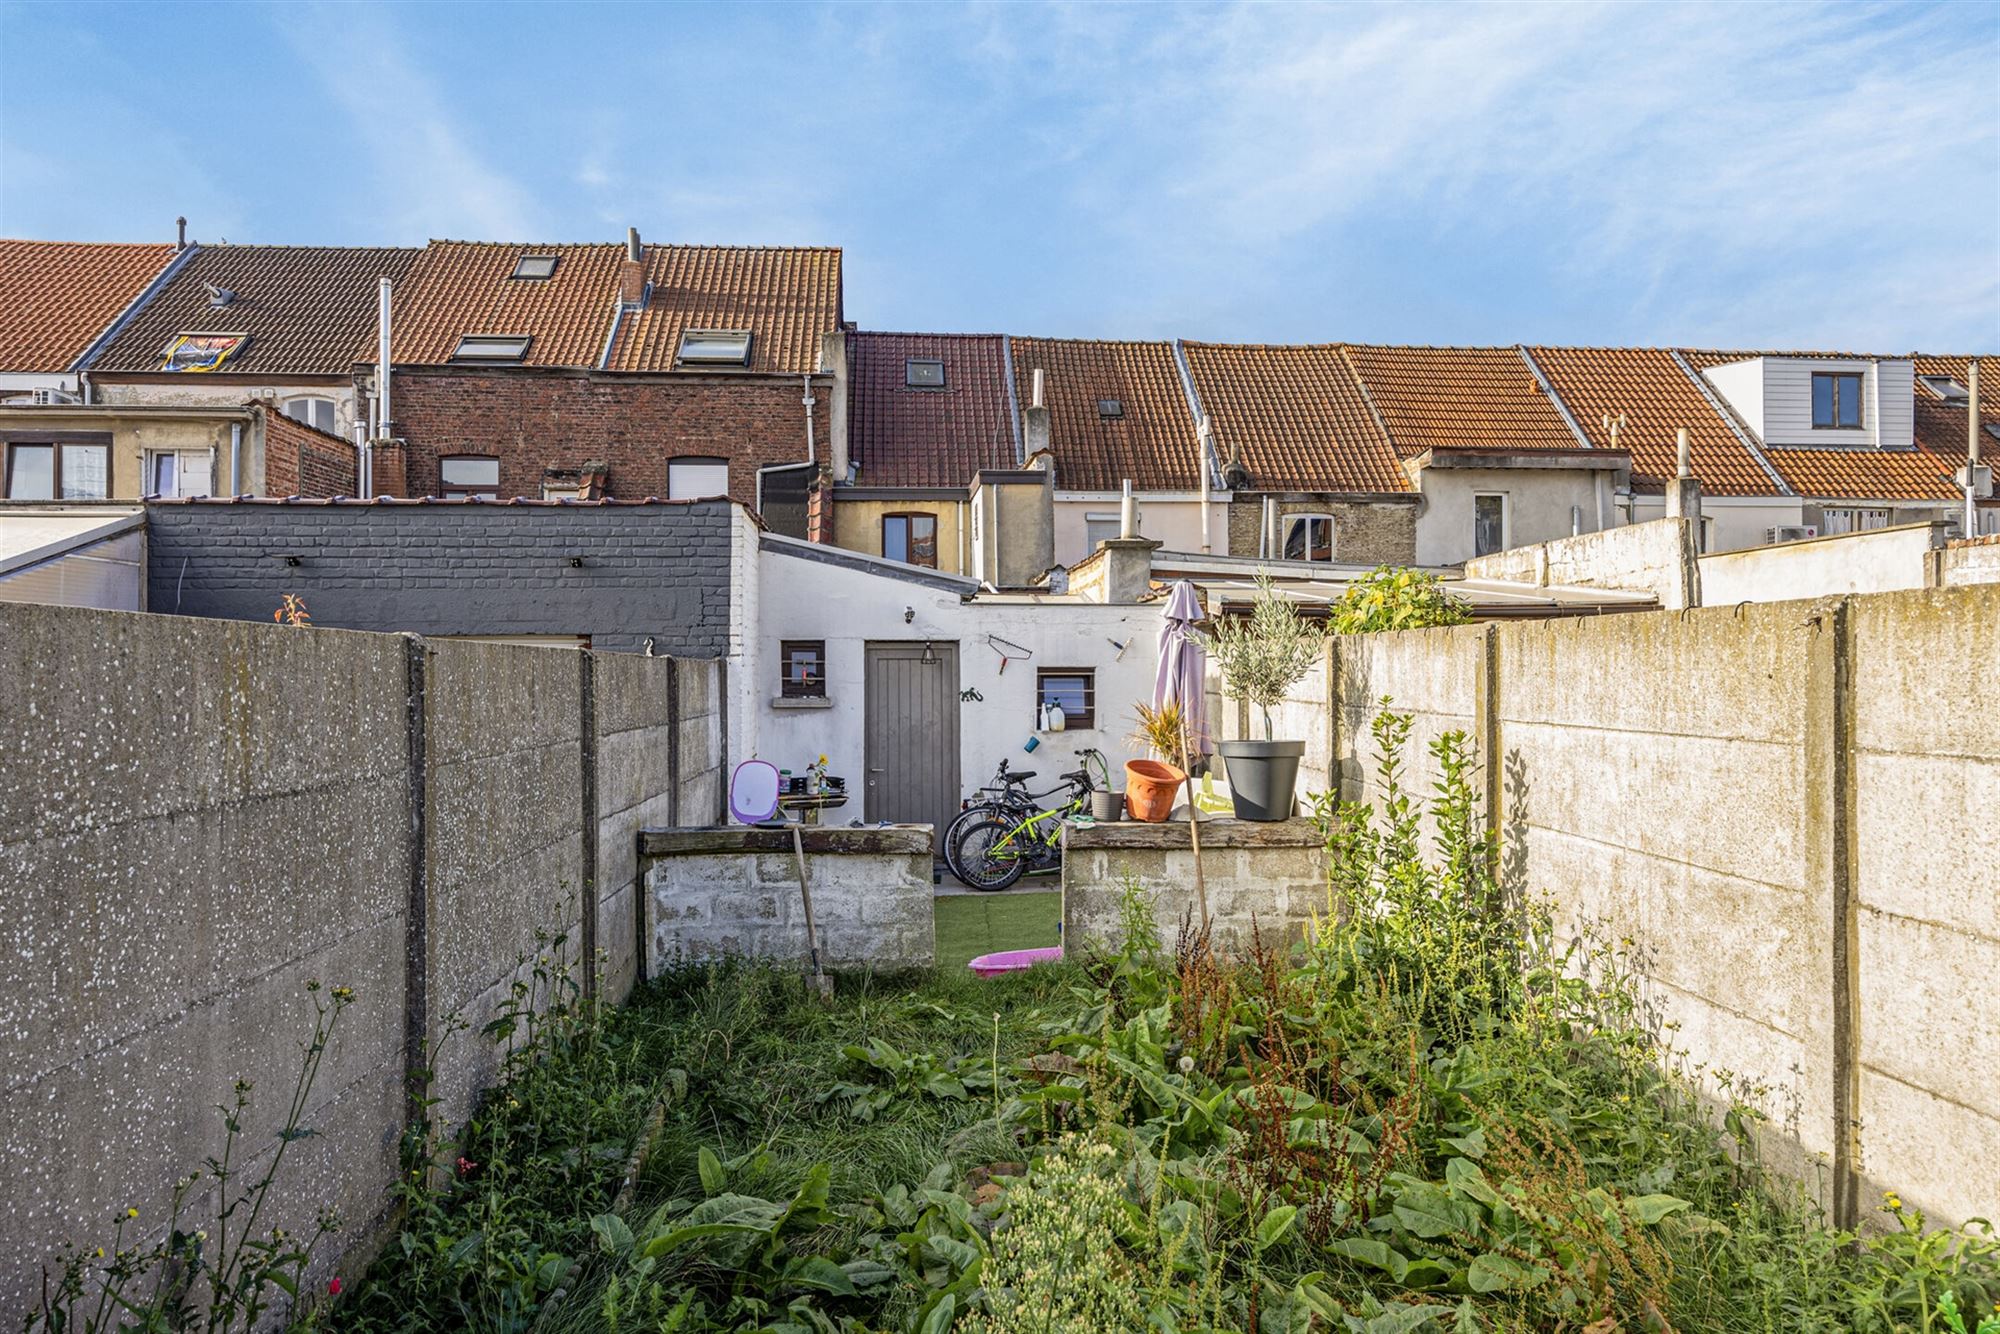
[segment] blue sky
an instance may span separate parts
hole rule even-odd
[[[430,237],[617,241],[634,224],[651,240],[842,245],[849,317],[871,328],[1260,341],[1649,343],[2000,352],[2000,5],[1366,7],[371,5],[27,5],[0,3],[0,235],[165,240],[182,212],[201,241],[417,244]]]

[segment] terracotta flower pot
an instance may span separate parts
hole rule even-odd
[[[1133,818],[1145,822],[1165,822],[1171,815],[1176,794],[1187,776],[1176,767],[1153,760],[1132,760],[1125,764],[1127,806]]]

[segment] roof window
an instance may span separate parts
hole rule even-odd
[[[906,387],[944,387],[946,382],[944,361],[937,359],[906,358]]]
[[[1948,375],[1922,375],[1917,378],[1939,399],[1947,403],[1962,404],[1968,401],[1969,395],[1965,387]]]
[[[558,262],[558,256],[543,254],[524,254],[519,257],[511,275],[513,279],[530,280],[545,280],[552,277]]]
[[[454,361],[491,363],[504,362],[519,362],[523,360],[531,342],[530,335],[463,335],[460,339],[452,355]]]
[[[1106,398],[1097,400],[1097,411],[1101,420],[1121,420],[1124,416],[1124,408],[1121,400],[1113,398]]]
[[[682,365],[748,365],[752,333],[748,330],[713,330],[691,329],[683,332],[677,360]]]

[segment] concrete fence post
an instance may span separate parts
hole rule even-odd
[[[1831,1150],[1831,1220],[1836,1227],[1853,1228],[1859,1223],[1859,1100],[1857,911],[1853,651],[1850,598],[1821,603],[1806,622],[1808,632],[1804,735],[1804,818],[1805,884],[1813,933],[1808,939],[1808,966],[1820,997],[1809,1005],[1805,1027],[1804,1106],[1807,1116],[1825,1116]]]
[[[729,819],[728,788],[731,773],[728,695],[728,668],[726,659],[718,658],[714,660],[714,677],[713,706],[719,714],[719,742],[717,760],[719,767],[715,821],[719,825],[726,825]]]
[[[600,816],[597,788],[598,754],[595,657],[591,649],[582,649],[577,652],[579,673],[579,804],[581,879],[579,898],[581,951],[586,964],[583,973],[583,996],[586,1001],[595,1000],[599,992],[598,907],[599,884],[598,847]]]
[[[408,635],[404,636],[406,676],[406,730],[408,777],[406,796],[409,815],[407,834],[408,880],[405,928],[404,1079],[406,1095],[406,1125],[420,1125],[426,1114],[425,1102],[428,1087],[429,867],[430,852],[427,725],[429,650],[422,636]]]
[[[1326,680],[1324,695],[1328,791],[1337,802],[1342,796],[1342,769],[1339,750],[1341,709],[1338,688],[1338,636],[1329,634],[1326,638],[1324,656]]]
[[[1496,840],[1501,827],[1502,781],[1503,766],[1500,741],[1500,697],[1498,627],[1489,623],[1482,628],[1474,684],[1474,736],[1481,768],[1484,815],[1484,833]]]

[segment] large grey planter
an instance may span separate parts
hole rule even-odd
[[[1219,742],[1218,749],[1224,761],[1236,818],[1255,821],[1274,822],[1289,819],[1293,813],[1297,774],[1304,751],[1303,741],[1266,741],[1240,740]]]

